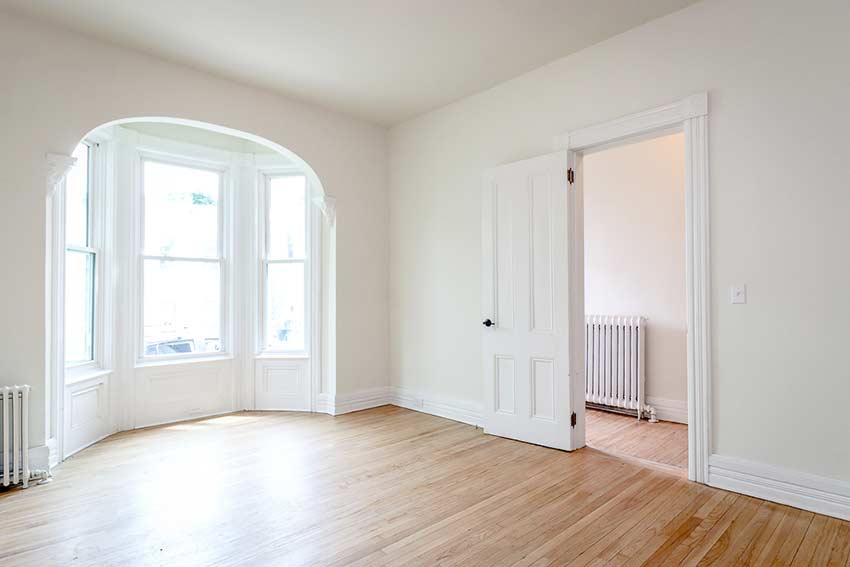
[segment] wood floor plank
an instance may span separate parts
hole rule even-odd
[[[660,557],[660,564],[667,565],[687,565],[687,559],[699,545],[704,542],[711,531],[723,518],[733,504],[737,500],[738,496],[732,493],[715,492],[710,500],[696,515],[700,522],[687,537],[678,542],[666,556]]]
[[[630,457],[686,471],[688,466],[688,438],[687,425],[669,422],[650,423],[644,420],[639,421],[634,417],[592,409],[586,409],[586,441],[588,446],[622,457]]]
[[[761,553],[757,558],[755,564],[762,565],[780,566],[785,567],[790,565],[814,517],[814,513],[795,509],[787,509],[779,525]]]
[[[439,565],[448,567],[654,565],[845,565],[850,561],[850,523],[691,483],[677,475],[589,449],[568,453],[485,435],[472,426],[389,406],[336,417],[297,413],[245,412],[117,434],[65,461],[50,484],[0,493],[0,563],[4,567],[70,565],[189,565],[222,566],[245,565],[411,567]],[[609,435],[627,432],[632,420],[602,424]],[[631,440],[627,447],[644,450],[651,442]],[[678,435],[657,429],[670,444]]]
[[[743,510],[728,525],[720,537],[698,564],[701,567],[725,565],[736,563],[748,544],[753,533],[757,533],[761,526],[759,511],[764,501],[753,498],[744,497]]]

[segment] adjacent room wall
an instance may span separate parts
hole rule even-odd
[[[646,395],[651,405],[663,400],[662,405],[674,403],[686,410],[687,392],[687,329],[685,283],[685,222],[684,137],[681,133],[638,142],[585,155],[582,162],[583,184],[585,255],[585,313],[599,315],[639,315],[647,318],[646,363]]]
[[[30,429],[32,445],[44,444],[45,310],[45,216],[46,152],[69,154],[85,133],[106,122],[126,117],[161,116],[194,119],[256,134],[289,148],[310,164],[319,176],[327,193],[337,198],[337,392],[342,394],[388,384],[387,237],[387,142],[385,129],[328,111],[90,39],[0,11],[0,198],[0,238],[6,244],[0,281],[0,384],[27,383],[34,385]]]
[[[696,92],[709,91],[713,417],[713,452],[846,481],[850,478],[850,371],[842,355],[850,332],[850,264],[847,260],[850,163],[848,151],[850,76],[848,69],[850,5],[846,0],[707,0],[392,129],[391,136],[391,368],[394,385],[435,398],[482,403],[480,286],[481,250],[480,198],[482,174],[487,168],[552,151],[554,135],[676,101]],[[747,284],[748,305],[729,305],[729,285]]]

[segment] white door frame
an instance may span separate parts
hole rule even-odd
[[[687,308],[688,460],[688,479],[707,484],[712,425],[711,404],[709,220],[708,116],[708,93],[699,93],[667,105],[559,135],[554,140],[554,150],[567,150],[570,166],[576,169],[576,183],[573,187],[570,224],[573,228],[569,234],[571,280],[583,281],[584,268],[581,187],[582,181],[580,157],[582,152],[620,144],[666,132],[683,131],[685,142],[686,246],[685,253]],[[584,325],[584,286],[578,286],[572,298],[571,323],[572,328]],[[579,417],[575,431],[577,448],[585,444],[584,413],[579,406],[576,410]],[[584,399],[584,374],[577,372],[572,375],[574,392],[580,392],[576,400]],[[574,348],[573,354],[583,361],[583,348]]]

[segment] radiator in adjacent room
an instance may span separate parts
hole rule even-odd
[[[4,487],[21,483],[27,488],[30,475],[28,457],[28,410],[30,386],[26,385],[20,386],[14,386],[0,387],[0,433],[2,456],[0,456],[0,466],[2,466],[2,483]]]
[[[644,370],[645,336],[645,318],[640,316],[610,316],[588,315],[586,319],[586,339],[585,368],[586,400],[587,406],[636,415],[640,418],[652,409],[645,406],[645,375]]]

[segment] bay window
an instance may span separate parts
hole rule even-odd
[[[323,317],[333,324],[333,262],[325,273],[321,259],[325,234],[334,242],[333,200],[313,199],[322,187],[307,165],[291,154],[275,153],[248,139],[230,139],[223,132],[205,131],[185,125],[128,121],[90,131],[70,155],[48,154],[47,239],[47,277],[49,308],[46,337],[50,350],[50,431],[60,457],[66,457],[111,432],[241,409],[313,411],[329,407],[321,396],[323,374],[331,384],[334,369],[323,364],[324,340],[335,340],[331,326],[326,339],[322,332]],[[323,273],[329,280],[328,296],[321,293]],[[329,220],[327,234],[320,216],[324,212]]]
[[[223,323],[224,303],[222,290],[224,278],[223,208],[222,201],[224,171],[195,165],[143,158],[141,163],[143,208],[142,239],[142,316],[143,332],[142,357],[212,354],[227,351],[223,341]]]

